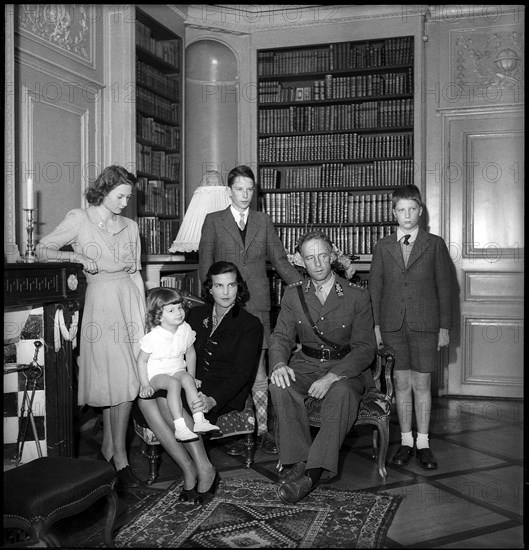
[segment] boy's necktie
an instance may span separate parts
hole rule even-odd
[[[240,219],[238,224],[241,231],[243,231],[245,227],[244,215],[241,212],[240,217]]]
[[[411,251],[411,246],[409,242],[411,235],[407,234],[407,235],[403,236],[401,240],[401,244],[402,244],[401,248],[405,265],[407,267],[408,262]]]

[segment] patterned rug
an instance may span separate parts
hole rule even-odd
[[[120,529],[115,538],[115,547],[167,548],[190,547],[217,548],[381,548],[402,497],[364,491],[340,491],[318,487],[297,505],[285,505],[278,500],[276,483],[258,480],[227,478],[220,481],[216,496],[207,505],[199,506],[177,501],[182,485],[169,490],[151,507],[127,525]]]

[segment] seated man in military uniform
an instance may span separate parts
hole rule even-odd
[[[269,363],[272,368],[270,390],[278,421],[279,460],[282,465],[292,465],[288,470],[283,470],[278,491],[279,498],[286,503],[296,503],[307,495],[321,479],[329,479],[337,474],[340,447],[356,419],[361,398],[373,384],[370,366],[375,357],[376,345],[370,296],[367,290],[337,276],[331,269],[334,258],[332,244],[326,234],[316,231],[304,234],[299,240],[298,249],[309,277],[305,280],[288,286],[281,301],[281,309],[269,349]],[[321,426],[313,442],[311,435],[308,414],[303,401],[309,396],[322,399]],[[301,348],[292,353],[299,341]]]

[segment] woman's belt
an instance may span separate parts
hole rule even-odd
[[[335,360],[341,359],[347,355],[351,350],[350,346],[344,346],[338,349],[322,348],[317,349],[302,345],[301,351],[308,356],[314,358],[319,359],[323,362],[324,361]]]

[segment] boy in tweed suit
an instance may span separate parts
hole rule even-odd
[[[449,329],[451,325],[451,259],[443,239],[419,228],[419,221],[423,208],[419,189],[414,185],[406,185],[396,189],[392,197],[393,213],[399,225],[397,232],[377,241],[370,270],[369,285],[373,309],[377,346],[387,345],[393,348],[395,353],[394,379],[396,392],[396,404],[401,432],[401,445],[391,461],[396,465],[405,465],[410,461],[414,448],[412,429],[413,411],[414,405],[417,431],[416,448],[416,458],[424,469],[434,469],[438,467],[437,461],[429,447],[428,434],[431,409],[431,374],[436,370],[438,349],[449,344]]]

